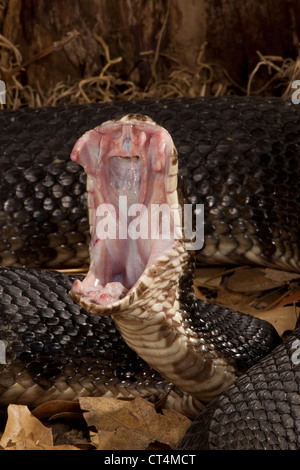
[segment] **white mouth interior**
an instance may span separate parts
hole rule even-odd
[[[109,182],[112,194],[116,196],[126,196],[128,200],[128,204],[131,205],[138,202],[140,192],[143,168],[142,167],[142,160],[137,156],[128,157],[112,156],[108,161],[106,172],[106,176]]]
[[[170,161],[174,150],[173,143],[167,131],[151,122],[123,120],[109,122],[85,134],[75,145],[71,157],[85,168],[88,178],[88,200],[91,231],[90,258],[91,259],[89,273],[83,281],[76,280],[70,293],[84,297],[86,302],[107,306],[118,301],[131,292],[147,266],[154,264],[156,259],[174,243],[174,222],[170,211],[169,224],[169,237],[162,238],[163,219],[160,208],[169,204],[168,184]]]

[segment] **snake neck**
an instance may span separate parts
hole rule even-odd
[[[187,394],[201,402],[206,402],[210,400],[235,380],[236,376],[235,368],[229,364],[215,351],[214,347],[198,335],[185,320],[185,315],[181,309],[180,294],[180,280],[187,267],[189,257],[182,244],[176,243],[164,256],[169,258],[160,274],[149,278],[149,288],[130,307],[113,315],[114,321],[126,342],[134,350],[152,367]],[[152,272],[156,270],[153,266]]]

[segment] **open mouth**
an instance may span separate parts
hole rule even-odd
[[[70,158],[82,165],[87,174],[88,205],[91,235],[90,250],[90,269],[84,281],[76,280],[71,290],[71,296],[83,305],[96,305],[98,312],[109,307],[132,302],[134,297],[147,282],[147,272],[157,265],[157,261],[163,257],[164,252],[172,247],[176,238],[178,200],[177,195],[177,153],[169,133],[147,117],[138,115],[129,115],[122,118],[107,122],[83,135],[76,143]]]

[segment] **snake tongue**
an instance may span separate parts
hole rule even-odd
[[[159,207],[177,203],[177,166],[171,177],[176,177],[176,184],[170,185],[170,163],[175,151],[172,140],[167,131],[154,123],[149,117],[136,115],[130,115],[114,121],[109,121],[83,135],[76,143],[70,158],[82,165],[87,173],[88,204],[91,232],[90,255],[90,270],[83,282],[76,280],[71,290],[71,296],[76,300],[80,299],[100,306],[108,306],[122,299],[131,292],[147,266],[155,261],[174,241],[174,221],[169,215],[169,239],[161,238],[163,217],[159,213]],[[152,212],[155,218],[150,215],[153,206],[157,209]],[[176,193],[176,202],[173,198]]]

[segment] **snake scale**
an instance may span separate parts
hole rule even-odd
[[[164,397],[167,405],[192,416],[199,415],[180,443],[181,449],[296,449],[300,447],[300,373],[297,349],[300,333],[299,327],[282,343],[273,327],[266,322],[198,300],[192,292],[193,262],[204,264],[230,264],[251,263],[299,272],[299,133],[300,115],[297,106],[279,99],[226,97],[97,104],[57,108],[27,109],[0,112],[1,136],[0,228],[1,232],[0,251],[1,262],[0,277],[0,344],[5,345],[5,364],[0,364],[0,405],[4,406],[11,402],[35,405],[54,398],[73,399],[81,395],[145,396],[154,401]],[[87,207],[96,198],[93,183],[98,171],[89,149],[97,148],[100,133],[103,163],[109,181],[118,181],[118,191],[131,197],[133,193],[122,181],[122,172],[129,177],[136,194],[144,192],[150,201],[165,180],[168,191],[157,201],[164,202],[177,195],[175,179],[176,156],[167,137],[171,135],[178,153],[179,179],[191,204],[204,203],[204,248],[187,257],[183,242],[170,246],[158,256],[150,255],[156,263],[133,269],[134,259],[140,256],[140,249],[132,253],[130,266],[123,266],[112,249],[109,253],[115,264],[121,264],[113,275],[113,287],[119,287],[120,278],[132,294],[123,293],[113,300],[114,311],[106,312],[110,297],[105,289],[98,299],[92,289],[86,293],[82,287],[86,281],[41,268],[71,268],[89,264],[89,244],[95,240],[89,230]],[[80,136],[102,123],[129,113],[147,115],[171,134],[133,114],[120,123],[117,119],[78,142],[72,161],[69,155]],[[144,161],[154,169],[146,183],[140,176],[145,171]],[[110,153],[110,141],[119,142],[120,135],[124,136],[116,154]],[[157,335],[157,327],[160,335],[152,351],[147,338]],[[76,161],[87,167],[89,199],[87,203],[86,176]],[[128,279],[142,279],[134,294]],[[100,258],[99,271],[110,265],[110,258]],[[157,317],[164,318],[164,327],[158,326]],[[146,158],[139,153],[144,144]],[[106,183],[102,179],[101,186],[104,192]],[[137,249],[133,243],[127,250]],[[111,198],[115,190],[111,185]]]

